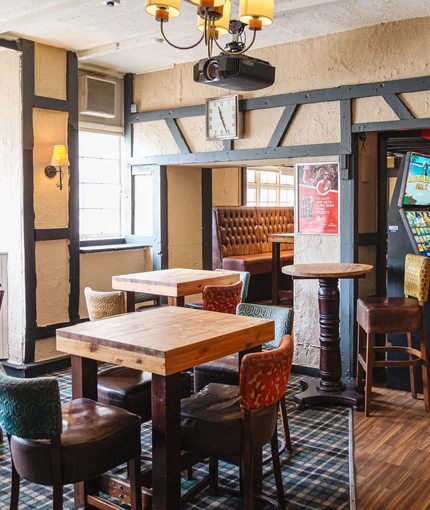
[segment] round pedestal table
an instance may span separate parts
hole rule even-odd
[[[345,263],[314,263],[285,266],[282,268],[282,272],[291,276],[295,279],[319,279],[318,297],[320,334],[319,338],[320,346],[319,379],[306,377],[301,380],[302,393],[295,395],[294,398],[297,408],[302,408],[306,405],[322,403],[332,403],[352,405],[354,409],[361,410],[364,404],[364,396],[356,391],[355,379],[341,379],[342,371],[340,351],[339,318],[339,303],[340,305],[338,282],[339,278],[355,278],[362,277],[373,270],[373,266],[365,264]]]

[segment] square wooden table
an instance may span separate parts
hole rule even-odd
[[[218,271],[213,271],[196,269],[176,268],[115,276],[112,277],[112,285],[113,289],[127,291],[127,311],[134,311],[134,292],[141,292],[164,296],[168,296],[168,305],[184,306],[185,302],[185,296],[200,293],[202,292],[204,287],[208,285],[228,285],[237,282],[240,278],[238,274]]]
[[[257,347],[274,338],[274,322],[262,319],[172,306],[151,308],[143,313],[130,313],[96,321],[90,321],[57,330],[57,349],[72,355],[72,398],[86,397],[97,400],[97,362],[100,361],[152,372],[152,510],[180,510],[181,504],[180,392],[180,371],[237,352]],[[75,492],[75,509],[83,505],[85,485],[81,484]]]

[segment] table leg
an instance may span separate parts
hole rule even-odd
[[[272,242],[272,305],[279,305],[279,299],[278,294],[280,275],[280,243],[276,242]]]
[[[181,455],[180,432],[180,399],[181,393],[180,372],[166,377],[155,374],[152,377],[152,478],[153,493],[152,510],[180,510],[181,506]]]
[[[185,305],[185,298],[184,296],[174,297],[168,296],[168,305],[171,306],[179,306],[184,307]]]
[[[126,308],[127,312],[134,312],[135,310],[135,292],[133,291],[126,291]]]
[[[320,345],[320,379],[305,378],[301,381],[302,393],[294,396],[297,408],[303,408],[306,404],[327,403],[335,403],[351,405],[356,409],[361,409],[364,404],[364,396],[355,390],[355,379],[341,380],[342,372],[340,350],[339,321],[339,291],[337,278],[320,278],[319,283],[318,301],[319,305]]]

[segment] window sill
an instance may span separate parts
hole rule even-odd
[[[114,244],[108,244],[108,242],[105,244],[99,244],[80,246],[79,251],[81,253],[91,253],[113,251],[130,250],[139,249],[143,249],[148,246],[144,244],[120,243]]]

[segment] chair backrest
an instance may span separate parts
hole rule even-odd
[[[222,285],[218,286],[212,285],[204,287],[203,292],[203,306],[204,310],[235,314],[237,306],[241,301],[242,282],[240,280],[230,285]]]
[[[125,293],[120,291],[112,291],[106,292],[94,291],[89,287],[85,287],[84,292],[89,318],[91,321],[125,313],[126,313],[126,300]]]
[[[218,268],[214,270],[217,272],[232,273],[234,273],[239,275],[240,281],[242,281],[242,285],[241,298],[242,302],[246,302],[245,301],[248,296],[248,293],[251,274],[247,271],[232,271]]]
[[[275,335],[274,340],[263,345],[266,347],[278,347],[283,336],[292,333],[293,321],[293,317],[294,313],[292,308],[283,307],[268,305],[263,305],[248,303],[239,304],[236,311],[237,315],[242,315],[259,318],[270,320],[273,320],[275,324]]]
[[[59,387],[57,379],[53,377],[46,377],[27,379],[13,377],[0,373],[0,425],[7,434],[27,439],[54,439],[62,434],[62,416]]]
[[[269,406],[279,401],[285,393],[292,366],[294,346],[291,335],[285,335],[277,348],[267,351],[247,354],[243,357],[240,370],[239,395],[240,405],[243,410],[247,410],[258,409]]]
[[[404,291],[405,295],[408,296],[414,297],[421,302],[427,302],[428,297],[430,278],[430,259],[424,256],[411,254],[407,254],[405,260]]]

